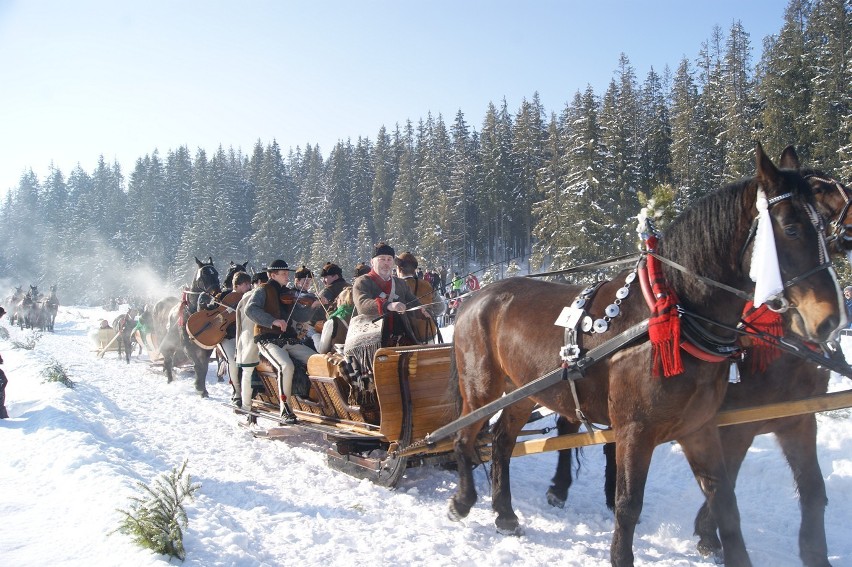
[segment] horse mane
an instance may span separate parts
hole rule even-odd
[[[720,281],[726,278],[739,278],[750,282],[747,272],[740,264],[742,250],[755,213],[753,212],[758,183],[754,176],[727,185],[699,199],[679,215],[664,232],[658,247],[659,255],[679,263],[707,278]],[[664,266],[665,274],[673,288],[680,294],[701,302],[713,291],[709,286],[672,268]],[[784,190],[791,192],[794,200],[800,203],[814,204],[813,194],[798,170],[778,170],[782,177]],[[742,233],[732,235],[732,230]]]

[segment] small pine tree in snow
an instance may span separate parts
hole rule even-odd
[[[202,485],[192,484],[190,475],[183,476],[187,465],[186,459],[178,471],[176,466],[168,476],[155,479],[153,488],[141,482],[136,483],[142,490],[142,495],[131,497],[132,503],[130,511],[118,510],[124,516],[121,526],[116,530],[131,536],[138,545],[151,549],[155,552],[184,560],[186,555],[183,545],[183,531],[188,525],[188,519],[183,504],[186,498],[193,499],[193,495]]]
[[[44,379],[43,382],[57,382],[62,384],[69,388],[73,388],[75,384],[70,378],[66,369],[61,363],[51,358],[50,364],[41,371],[41,375]]]

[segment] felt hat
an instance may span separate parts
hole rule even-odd
[[[395,255],[395,251],[391,246],[384,242],[379,242],[381,243],[376,244],[372,256],[374,258],[381,255],[388,255],[394,257]]]
[[[342,269],[337,265],[331,262],[327,262],[322,268],[320,274],[321,277],[331,276],[335,275],[342,276]]]
[[[267,272],[282,270],[287,270],[289,269],[287,264],[284,260],[276,259],[267,266],[263,271]]]

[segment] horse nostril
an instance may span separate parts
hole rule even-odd
[[[821,342],[829,338],[837,330],[840,325],[840,319],[839,315],[831,315],[824,320],[818,326],[816,330],[817,336],[815,338]]]

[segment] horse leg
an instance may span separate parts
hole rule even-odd
[[[783,428],[776,432],[777,438],[793,473],[799,495],[801,514],[801,521],[799,534],[800,557],[806,567],[825,567],[830,566],[827,555],[827,547],[825,531],[824,516],[827,499],[824,481],[817,457],[816,442],[817,424],[813,413],[795,418],[790,418]]]
[[[617,471],[616,460],[616,448],[615,443],[606,443],[603,447],[603,451],[605,458],[605,482],[604,489],[606,505],[611,511],[615,511],[615,498]]]
[[[505,381],[493,378],[506,375],[491,353],[492,347],[481,333],[474,333],[467,337],[469,345],[464,350],[458,344],[454,347],[450,368],[450,383],[456,383],[460,397],[460,415],[466,415],[503,395],[506,386]],[[473,468],[481,462],[477,449],[478,437],[488,418],[483,418],[460,430],[456,435],[453,446],[459,475],[459,481],[457,490],[450,500],[448,515],[451,520],[457,521],[467,516],[477,497],[473,476]]]
[[[726,470],[731,483],[735,487],[739,471],[748,451],[760,429],[761,424],[740,424],[719,429],[719,434],[725,462]],[[694,532],[699,538],[697,549],[702,556],[714,556],[717,560],[722,561],[722,544],[717,535],[718,526],[711,512],[708,501],[704,501],[695,519]]]
[[[191,356],[196,377],[195,384],[195,389],[203,399],[210,396],[206,388],[206,375],[208,370],[210,358],[210,350],[194,350]]]
[[[678,439],[695,477],[704,495],[711,513],[718,526],[718,532],[722,545],[725,565],[729,567],[751,566],[740,527],[740,517],[733,485],[728,476],[717,426],[711,421],[693,433]]]
[[[497,514],[496,523],[498,531],[505,535],[520,535],[520,527],[518,519],[512,508],[511,499],[510,474],[510,461],[516,442],[517,437],[521,430],[527,422],[535,404],[532,399],[526,398],[504,409],[493,430],[492,437],[492,508]]]
[[[641,435],[637,428],[627,426],[628,431],[617,430],[616,459],[617,467],[616,480],[615,521],[613,537],[611,545],[611,562],[614,567],[625,567],[634,565],[634,557],[632,547],[636,525],[639,520],[644,500],[644,492],[654,446],[652,438],[647,434]]]
[[[487,420],[482,419],[458,432],[453,446],[459,477],[457,492],[451,497],[449,506],[448,515],[451,520],[457,521],[467,516],[477,499],[477,495],[473,475],[473,469],[482,462],[477,451],[477,441],[479,433]],[[462,415],[470,412],[465,410]]]
[[[556,471],[552,479],[552,483],[546,494],[548,504],[554,507],[563,508],[567,500],[568,492],[573,481],[572,470],[572,449],[564,449],[558,451],[558,458]],[[576,433],[579,429],[579,423],[573,423],[569,421],[564,416],[558,415],[556,422],[556,427],[558,435],[563,435]]]

